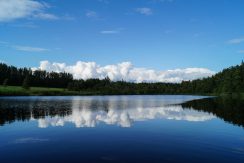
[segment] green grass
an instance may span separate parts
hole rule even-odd
[[[37,87],[32,87],[29,89],[25,89],[20,86],[1,86],[0,84],[0,96],[56,96],[73,95],[96,95],[100,94],[99,92],[89,91],[68,91],[67,89],[61,88],[55,88]]]
[[[0,95],[5,95],[9,96],[10,95],[28,95],[28,91],[22,88],[23,87],[13,86],[0,86]]]
[[[105,95],[110,93],[106,93],[97,91],[91,91],[93,90],[87,91],[68,91],[67,89],[61,88],[56,88],[38,87],[32,87],[29,89],[25,89],[20,86],[1,86],[0,84],[0,96],[60,96],[79,95]],[[244,93],[234,93],[232,94],[203,94],[205,95],[218,96],[222,97],[226,97],[239,98],[244,100]],[[110,95],[112,95],[111,93]],[[113,95],[115,95],[114,93]]]
[[[25,89],[20,86],[0,86],[0,95],[3,96],[7,96],[24,95],[63,95],[67,93],[68,94],[73,92],[71,92],[61,88],[52,88],[36,87],[32,87],[29,89]]]

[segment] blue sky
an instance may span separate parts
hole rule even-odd
[[[243,29],[244,25],[244,0],[43,0],[39,1],[29,0],[0,0],[0,60],[12,65],[20,67],[38,67],[40,61],[47,60],[51,62],[65,63],[69,65],[73,65],[78,61],[82,61],[86,62],[91,61],[101,65],[115,64],[127,61],[131,62],[134,66],[159,70],[163,70],[180,68],[197,67],[207,68],[214,71],[218,71],[229,66],[239,64],[243,58],[244,52],[244,33]]]

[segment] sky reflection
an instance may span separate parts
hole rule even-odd
[[[78,98],[73,97],[72,102],[72,113],[63,117],[59,116],[49,117],[42,118],[38,120],[38,126],[41,128],[45,128],[49,126],[63,126],[67,123],[73,123],[77,127],[94,127],[100,123],[104,123],[110,125],[117,125],[123,127],[131,127],[135,121],[142,121],[156,119],[170,119],[174,120],[197,121],[207,121],[215,117],[210,113],[206,113],[197,111],[190,109],[184,109],[179,105],[172,105],[175,103],[182,102],[186,101],[183,99],[173,100],[165,99],[157,100],[153,100],[141,98],[134,99],[126,98],[118,98],[104,99],[90,98],[85,100],[81,100],[78,96]]]

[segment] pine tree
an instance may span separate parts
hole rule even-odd
[[[30,85],[29,76],[26,76],[23,82],[22,87],[25,89],[29,89],[30,87]]]
[[[8,79],[6,79],[8,78],[4,79],[3,84],[4,87],[8,86]]]

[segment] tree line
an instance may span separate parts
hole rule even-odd
[[[99,92],[103,94],[206,94],[213,93],[211,94],[232,93],[239,93],[244,92],[244,63],[242,62],[241,64],[227,68],[220,72],[212,76],[200,79],[189,81],[183,81],[180,83],[164,83],[160,82],[156,83],[134,83],[122,81],[113,82],[108,78],[101,80],[97,79],[79,80],[75,80],[68,84],[68,89],[76,91],[95,91]]]
[[[29,68],[18,68],[13,66],[9,66],[3,63],[0,63],[0,83],[2,83],[2,85],[21,86],[28,88],[29,86],[38,87],[47,87],[66,88],[68,84],[68,83],[73,81],[73,77],[72,74],[67,73],[63,72],[58,73],[54,72],[48,72],[39,70],[33,71]]]
[[[242,62],[241,64],[227,68],[220,72],[210,77],[189,81],[183,81],[180,83],[164,83],[160,82],[152,83],[136,83],[123,81],[112,81],[107,77],[104,79],[89,79],[85,80],[81,79],[73,79],[73,75],[65,72],[55,73],[57,72],[48,72],[39,70],[33,71],[27,68],[18,68],[1,63],[0,66],[0,82],[4,85],[13,85],[18,86],[23,85],[27,85],[38,87],[47,87],[66,88],[71,91],[88,92],[92,92],[95,94],[199,94],[212,93],[216,94],[223,93],[237,93],[244,92],[244,63]]]

